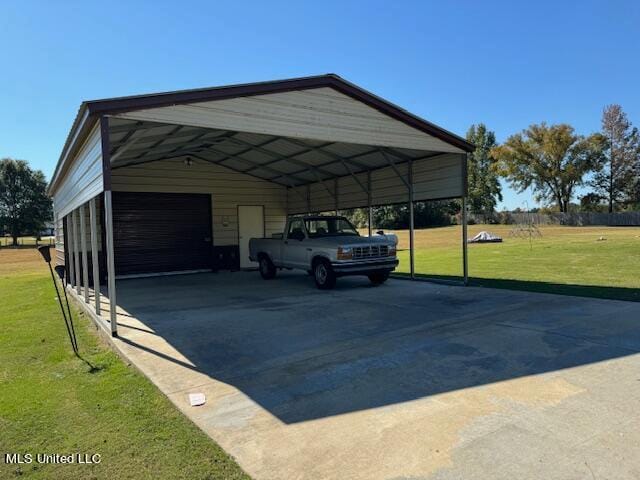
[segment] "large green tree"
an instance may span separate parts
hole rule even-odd
[[[33,171],[26,161],[6,158],[0,160],[0,225],[12,236],[13,244],[17,245],[18,237],[25,235],[37,235],[43,228],[46,222],[52,220],[52,203],[45,191],[47,183],[44,175],[40,170]]]
[[[576,187],[583,184],[585,175],[601,165],[606,144],[602,134],[593,134],[587,137],[576,134],[573,128],[568,124],[549,125],[542,123],[537,125],[532,125],[523,131],[509,137],[504,144],[493,149],[492,153],[498,161],[498,169],[520,193],[531,186],[537,200],[556,204],[560,212],[567,212]]]
[[[602,133],[606,141],[606,152],[600,169],[594,175],[590,183],[595,193],[607,202],[609,212],[613,212],[620,204],[632,203],[636,194],[634,187],[637,183],[637,168],[640,161],[640,135],[636,127],[634,128],[620,105],[614,104],[604,107],[602,118]]]
[[[492,149],[496,147],[495,133],[489,130],[483,123],[472,125],[467,132],[466,139],[477,147],[468,157],[468,203],[471,212],[477,214],[490,214],[494,212],[498,201],[502,201],[501,187],[495,166],[496,160],[492,154]]]

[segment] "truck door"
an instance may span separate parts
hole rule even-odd
[[[290,222],[284,243],[282,254],[283,262],[284,266],[296,268],[309,269],[307,242],[303,219],[293,219]]]

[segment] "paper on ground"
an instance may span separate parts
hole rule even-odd
[[[203,393],[190,393],[189,396],[190,405],[193,406],[199,406],[204,404],[206,400],[205,398],[205,394]]]

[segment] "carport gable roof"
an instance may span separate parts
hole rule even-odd
[[[436,138],[462,151],[468,152],[473,151],[474,146],[462,138],[395,105],[333,74],[318,76],[227,86],[188,90],[87,101],[82,103],[66,142],[52,178],[49,188],[50,192],[54,189],[70,158],[88,132],[93,128],[98,118],[104,115],[115,115],[156,108],[200,103],[204,102],[287,92],[308,90],[326,87],[333,89],[419,131]]]

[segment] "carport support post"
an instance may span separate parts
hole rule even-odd
[[[409,200],[409,225],[410,229],[409,233],[410,259],[410,275],[411,279],[415,278],[414,249],[414,203],[413,180],[413,162],[410,160],[408,163],[408,178]]]
[[[462,220],[462,231],[463,265],[463,277],[464,285],[468,285],[468,265],[467,242],[467,211],[466,198],[464,195],[462,198],[462,210],[461,214]]]
[[[82,204],[79,208],[80,233],[80,237],[82,261],[83,287],[84,299],[86,303],[89,303],[89,287],[88,260],[86,236],[86,227],[85,204]]]
[[[367,171],[367,191],[368,213],[368,234],[370,238],[372,235],[373,209],[372,206],[372,195],[371,184],[372,186],[371,177],[371,171]]]
[[[468,285],[468,259],[467,230],[467,225],[468,221],[467,216],[467,203],[468,181],[468,172],[469,154],[462,154],[463,170],[463,180],[462,189],[463,193],[461,201],[461,206],[462,210],[461,214],[462,224],[462,228],[463,272],[463,281],[465,286]]]
[[[75,287],[75,266],[74,262],[73,241],[73,225],[72,212],[66,215],[65,229],[66,227],[66,241],[65,248],[68,248],[68,253],[69,265],[67,279],[68,279],[68,283],[71,287]]]
[[[74,263],[75,279],[76,283],[75,285],[77,294],[80,295],[81,291],[80,263],[79,253],[78,234],[77,210],[74,209],[72,213],[72,238],[74,259]]]
[[[103,169],[104,195],[104,208],[106,249],[107,269],[107,282],[110,307],[110,323],[112,336],[118,337],[117,326],[115,270],[114,251],[113,228],[113,215],[112,202],[111,179],[110,145],[109,132],[109,122],[108,117],[100,116],[101,138]]]
[[[92,264],[92,271],[95,307],[95,311],[98,316],[101,312],[100,305],[100,289],[99,268],[99,264],[97,232],[97,222],[96,199],[95,197],[90,200],[89,206],[90,208],[90,226],[91,242]]]

